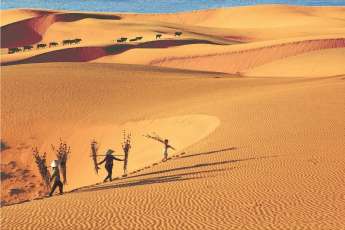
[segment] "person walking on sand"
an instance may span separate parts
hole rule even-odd
[[[63,193],[63,183],[62,183],[60,178],[59,163],[57,160],[53,160],[51,164],[52,169],[52,173],[51,182],[54,181],[53,184],[53,185],[49,194],[49,196],[53,196],[52,195],[57,187],[59,187],[60,194],[62,195]]]
[[[106,154],[105,159],[98,163],[98,165],[100,165],[105,162],[105,169],[106,169],[108,174],[104,181],[105,182],[109,179],[111,182],[112,180],[112,176],[113,162],[114,160],[123,161],[125,161],[116,157],[111,154],[115,152],[113,151],[115,150],[109,149]]]
[[[163,161],[167,161],[168,157],[168,150],[169,148],[176,151],[176,149],[169,144],[169,140],[168,139],[164,139],[155,134],[151,135],[143,135],[146,137],[157,141],[163,144],[164,144],[163,154],[163,156],[164,154]]]
[[[170,148],[174,150],[176,149],[170,145],[169,144],[169,140],[167,139],[165,139],[163,145],[164,143],[164,156],[163,161],[166,161],[168,158],[168,149]]]

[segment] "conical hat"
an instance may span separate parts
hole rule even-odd
[[[51,163],[51,167],[57,167],[58,165],[58,161],[57,160],[53,160]]]
[[[114,153],[115,151],[111,149],[108,149],[107,153],[106,151],[106,155],[112,155],[113,151]]]

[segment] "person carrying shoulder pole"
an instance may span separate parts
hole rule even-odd
[[[114,160],[121,161],[125,161],[122,159],[117,158],[111,154],[115,153],[114,152],[114,150],[110,149],[106,152],[106,155],[104,159],[96,165],[100,165],[104,163],[105,161],[105,169],[106,169],[108,174],[104,181],[105,182],[109,179],[111,182],[112,180],[112,176],[113,162]]]
[[[172,146],[169,144],[169,140],[168,139],[164,139],[155,134],[151,135],[145,135],[143,136],[157,141],[163,144],[164,145],[163,154],[163,161],[167,161],[168,159],[168,150],[169,148],[176,151],[176,149]]]
[[[49,194],[49,196],[53,196],[52,195],[57,187],[59,187],[60,194],[62,195],[63,193],[63,183],[62,183],[60,178],[59,163],[57,160],[53,160],[51,164],[52,169],[52,173],[51,182],[54,181],[53,184],[53,185]]]

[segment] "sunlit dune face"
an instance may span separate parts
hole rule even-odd
[[[1,206],[7,205],[1,209],[1,226],[5,229],[95,229],[99,228],[124,229],[341,229],[345,226],[344,179],[345,161],[344,157],[345,27],[345,7],[310,7],[279,5],[261,5],[169,14],[101,13],[35,10],[11,10],[2,12],[1,45]],[[62,141],[66,142],[70,149],[66,166],[67,182],[64,186],[65,195],[46,198],[47,193],[33,157],[33,152],[46,153],[47,166],[58,157],[52,148]],[[104,164],[98,165],[110,150],[115,157],[112,174],[113,182],[102,183],[107,174]],[[122,159],[129,148],[127,173]]]

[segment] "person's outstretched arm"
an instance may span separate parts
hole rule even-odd
[[[168,145],[168,148],[170,148],[176,151],[176,149],[170,145]]]
[[[124,161],[124,159],[117,158],[114,156],[112,156],[113,159],[119,161]]]
[[[99,165],[100,165],[106,161],[106,158],[103,158],[105,159],[100,162],[96,164]]]

